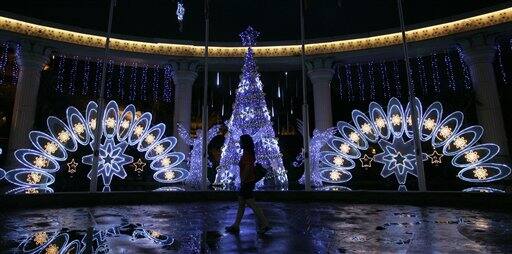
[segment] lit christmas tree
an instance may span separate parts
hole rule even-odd
[[[259,78],[252,48],[255,44],[255,39],[260,34],[249,26],[245,31],[240,34],[243,46],[248,47],[245,57],[242,71],[241,80],[238,86],[232,114],[231,118],[226,123],[228,128],[228,132],[224,146],[222,150],[221,166],[216,177],[216,184],[231,185],[239,186],[240,180],[238,176],[239,172],[238,164],[241,156],[241,151],[239,148],[239,139],[241,135],[247,134],[251,136],[255,144],[256,162],[263,166],[267,171],[264,180],[259,182],[257,186],[275,186],[279,188],[283,188],[287,187],[287,177],[283,165],[282,158],[269,113],[265,99],[265,95],[262,89],[263,85]]]

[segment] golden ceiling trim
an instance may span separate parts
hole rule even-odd
[[[463,19],[406,31],[406,35],[409,41],[415,42],[484,28],[512,21],[512,7]],[[37,24],[0,16],[0,29],[28,36],[85,46],[100,48],[104,47],[106,37],[72,31]],[[397,45],[401,43],[401,34],[397,32],[374,36],[317,43],[306,44],[306,55],[327,54]],[[174,56],[203,57],[204,47],[190,44],[158,43],[112,38],[110,47],[114,50],[141,53]],[[278,46],[254,46],[255,55],[259,57],[275,57],[296,56],[300,54],[300,45],[282,45]],[[240,47],[209,46],[209,57],[242,57],[247,49]]]

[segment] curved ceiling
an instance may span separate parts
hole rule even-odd
[[[298,0],[211,0],[211,41],[239,42],[238,33],[250,25],[262,32],[260,41],[298,40],[299,36]],[[203,0],[184,0],[186,11],[182,33],[179,30],[175,14],[176,0],[152,0],[148,1],[132,0],[117,0],[112,33],[151,38],[159,38],[177,40],[202,41],[204,37]],[[396,0],[364,0],[360,1],[338,0],[305,0],[306,38],[320,38],[365,33],[397,27],[399,23],[396,8]],[[108,11],[108,1],[88,0],[75,1],[63,0],[17,0],[2,3],[0,10],[38,19],[72,26],[101,31],[105,31]],[[405,0],[405,18],[408,25],[468,13],[478,14],[497,6],[510,5],[510,1],[502,0],[469,1],[465,0],[431,0],[425,1]]]

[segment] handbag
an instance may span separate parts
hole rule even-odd
[[[256,163],[254,168],[255,172],[256,182],[258,182],[264,178],[266,174],[266,170],[267,171],[261,164],[257,163]]]

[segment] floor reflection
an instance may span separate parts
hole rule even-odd
[[[164,253],[351,253],[355,252],[416,253],[490,253],[512,253],[512,215],[504,213],[429,207],[370,205],[347,205],[331,203],[262,203],[262,207],[274,227],[267,235],[259,236],[255,232],[257,227],[252,212],[248,209],[239,235],[226,234],[223,228],[234,220],[236,203],[215,202],[162,205],[26,210],[5,212],[1,214],[0,228],[4,233],[0,238],[0,249],[6,253],[39,253],[43,254],[78,253]]]

